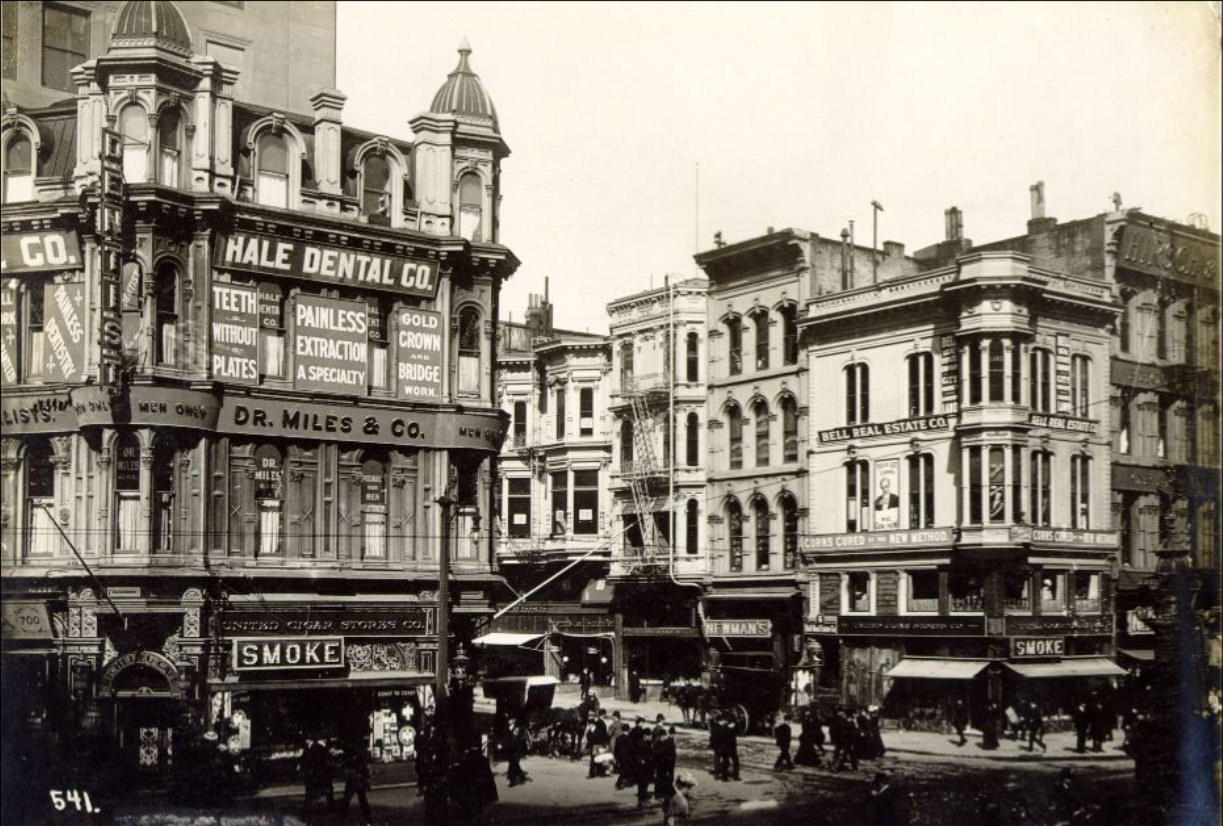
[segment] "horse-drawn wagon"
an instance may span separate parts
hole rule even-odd
[[[723,652],[719,664],[712,668],[708,680],[701,683],[671,683],[664,691],[664,697],[679,706],[686,721],[705,725],[714,714],[728,714],[735,719],[740,734],[768,726],[772,718],[785,704],[788,693],[788,681],[785,672],[774,667],[772,652]]]

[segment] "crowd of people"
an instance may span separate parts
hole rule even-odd
[[[832,753],[826,766],[835,773],[845,769],[858,770],[860,759],[874,759],[883,756],[886,751],[880,729],[879,709],[873,706],[857,711],[840,706],[830,715],[824,716],[816,705],[811,705],[800,709],[792,715],[779,716],[773,730],[778,756],[774,763],[774,771],[790,770],[797,766],[822,767],[827,754],[826,743],[831,745]],[[795,733],[791,721],[798,722],[798,750],[792,757],[790,753]],[[825,725],[829,731],[826,738]]]

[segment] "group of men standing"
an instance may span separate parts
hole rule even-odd
[[[829,736],[834,751],[828,767],[836,773],[848,767],[857,771],[859,758],[870,759],[883,756],[885,751],[879,726],[878,713],[869,709],[856,713],[840,706],[828,722]],[[779,752],[774,764],[774,771],[791,770],[797,765],[821,767],[825,750],[824,722],[817,707],[811,706],[799,712],[800,731],[798,754],[791,759],[790,750],[794,735],[789,716],[783,716],[774,728],[774,736]]]

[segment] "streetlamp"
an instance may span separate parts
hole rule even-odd
[[[437,627],[438,640],[435,671],[435,688],[438,717],[442,715],[448,694],[449,664],[449,631],[450,609],[449,588],[450,560],[449,556],[451,511],[457,500],[444,493],[433,501],[441,508],[441,539],[438,559],[439,563],[438,576],[438,604]]]

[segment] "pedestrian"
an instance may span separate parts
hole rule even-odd
[[[633,765],[633,776],[636,782],[637,792],[637,804],[638,810],[644,808],[649,799],[649,790],[652,772],[653,754],[650,742],[646,735],[645,728],[636,729],[641,733],[631,740],[630,746],[631,752],[630,759]]]
[[[713,776],[715,780],[724,781],[729,779],[729,766],[725,743],[725,729],[722,723],[722,715],[719,713],[712,717],[709,724],[710,730],[709,746],[713,754],[714,761]]]
[[[665,721],[665,715],[659,713],[656,717],[655,725],[651,732],[651,741],[652,743],[656,742],[666,734],[667,728]]]
[[[513,725],[506,750],[508,762],[507,779],[509,786],[513,787],[527,782],[528,778],[520,763],[528,755],[530,739],[526,727],[521,719],[516,719]]]
[[[623,721],[619,710],[614,710],[611,715],[611,719],[608,725],[608,745],[613,757],[613,773],[619,774],[622,763],[622,745],[626,731],[626,727]]]
[[[1111,737],[1112,725],[1109,719],[1110,715],[1104,703],[1100,698],[1098,694],[1093,692],[1093,699],[1090,709],[1089,726],[1093,752],[1101,752],[1103,748],[1103,743],[1107,738]]]
[[[325,798],[328,810],[333,809],[335,803],[332,777],[333,773],[331,755],[324,741],[320,739],[308,740],[301,756],[301,768],[305,789],[303,805],[303,815],[308,812],[313,801],[319,798]]]
[[[670,727],[664,730],[659,738],[653,743],[652,750],[654,777],[654,797],[662,801],[664,826],[669,823],[670,803],[675,791],[674,785],[676,762],[676,745],[674,739],[674,728]]]
[[[890,775],[885,772],[876,772],[870,793],[869,805],[870,815],[868,822],[872,826],[903,826],[908,822],[906,800],[904,796],[894,783]]]
[[[351,740],[344,746],[343,766],[345,785],[338,822],[343,825],[352,796],[356,795],[362,813],[363,823],[368,825],[373,819],[367,795],[371,785],[370,771],[366,750],[361,743]]]
[[[952,711],[952,723],[958,737],[958,746],[963,746],[967,742],[965,734],[968,723],[968,711],[966,705],[962,699],[957,699]]]
[[[640,702],[642,698],[642,687],[640,675],[635,669],[630,672],[628,683],[630,701],[635,704]]]
[[[981,748],[988,750],[996,750],[999,746],[999,729],[1002,714],[997,702],[991,701],[986,706],[983,723]]]
[[[740,781],[740,760],[737,746],[738,730],[738,725],[736,720],[728,714],[724,719],[726,728],[725,745],[730,771],[730,780],[735,781]]]
[[[773,767],[774,771],[791,770],[795,767],[790,754],[792,731],[788,717],[783,715],[778,722],[774,730],[775,742],[779,751]]]
[[[589,756],[589,762],[588,779],[603,775],[604,771],[596,766],[596,756],[607,749],[609,738],[608,728],[605,717],[606,713],[605,709],[600,709],[597,715],[593,716],[588,724],[586,734],[586,743]]]
[[[590,668],[583,668],[579,675],[580,696],[582,700],[586,700],[590,690],[592,679]]]
[[[1043,713],[1035,700],[1029,700],[1026,707],[1025,725],[1028,735],[1028,752],[1033,752],[1036,744],[1040,745],[1043,753],[1048,750],[1043,739],[1044,728]]]
[[[1076,735],[1076,752],[1083,753],[1086,749],[1086,743],[1088,735],[1090,722],[1090,712],[1087,704],[1083,702],[1077,703],[1072,713],[1072,719]]]
[[[833,747],[832,770],[838,772],[844,769],[847,762],[855,772],[858,768],[858,730],[853,719],[844,707],[839,707],[830,727]]]
[[[1076,809],[1076,792],[1073,781],[1073,771],[1069,766],[1060,770],[1058,780],[1051,796],[1050,807],[1050,823],[1054,826],[1069,826],[1073,820]]]

